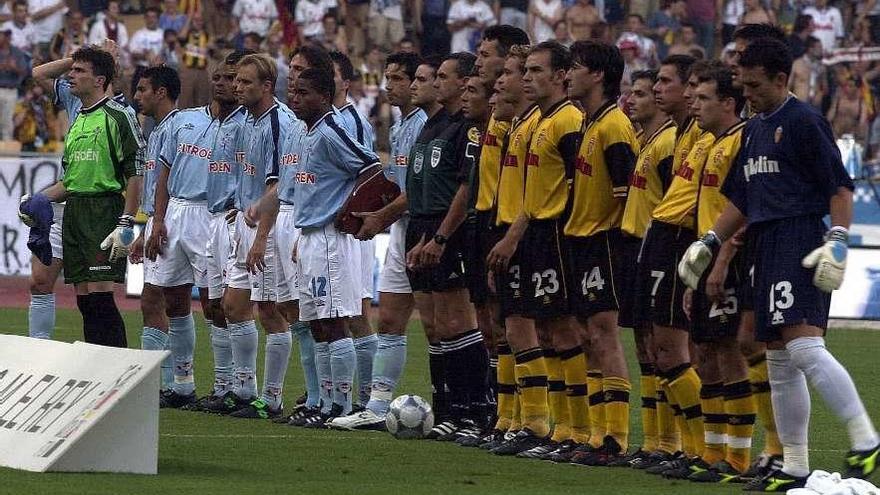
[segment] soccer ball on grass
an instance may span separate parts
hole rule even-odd
[[[421,397],[413,395],[403,395],[398,397],[391,403],[386,418],[387,429],[396,439],[421,439],[430,432],[434,424],[434,415],[430,405]]]

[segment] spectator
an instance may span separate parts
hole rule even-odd
[[[614,42],[611,26],[606,22],[600,21],[593,26],[592,30],[591,39],[607,44],[613,44]]]
[[[28,73],[28,63],[25,53],[11,45],[11,31],[5,27],[0,29],[0,141],[13,140],[13,122],[14,112],[18,98],[18,89]]]
[[[235,22],[232,16],[232,4],[234,0],[199,0],[199,9],[202,13],[205,24],[205,28],[209,35],[214,39],[226,38],[234,29]]]
[[[187,108],[209,104],[211,96],[211,74],[208,70],[209,54],[213,38],[208,34],[201,11],[196,11],[188,16],[188,20],[179,34],[179,38],[182,45],[179,74],[181,85],[179,104],[180,108]]]
[[[696,43],[696,31],[693,25],[687,23],[683,23],[680,29],[675,43],[669,48],[668,55],[692,55],[694,51],[698,52],[700,56],[695,58],[701,59],[705,57],[705,51],[703,47]]]
[[[873,44],[877,44],[880,43],[880,0],[865,0],[860,3],[861,10],[858,21],[865,19],[869,22],[870,26],[871,38]]]
[[[631,79],[634,72],[641,71],[648,68],[644,61],[639,58],[639,46],[633,39],[625,39],[617,45],[624,60],[624,69],[621,81],[621,88],[622,92],[630,88]]]
[[[793,59],[799,58],[806,52],[806,40],[810,38],[813,31],[812,16],[802,14],[797,16],[794,23],[792,34],[786,39]]]
[[[25,91],[24,96],[15,106],[13,121],[14,127],[13,133],[16,140],[21,143],[21,151],[38,152],[57,151],[59,144],[56,139],[55,130],[55,121],[52,102],[45,93],[42,87],[29,77],[23,84]]]
[[[348,55],[349,48],[344,28],[340,29],[335,14],[327,12],[322,20],[323,32],[319,39],[321,44],[328,52],[337,51]]]
[[[274,94],[277,99],[285,103],[287,102],[287,90],[288,88],[287,81],[289,73],[289,58],[282,52],[283,38],[281,34],[277,33],[269,36],[266,41],[268,55],[275,61],[277,72],[277,76]]]
[[[866,18],[859,18],[854,22],[857,22],[851,33],[851,40],[848,45],[851,47],[867,47],[876,46],[871,33],[871,26],[870,21]]]
[[[177,32],[171,29],[166,29],[163,33],[163,46],[160,52],[159,59],[151,65],[164,65],[179,71],[180,61],[180,49],[181,49]]]
[[[244,34],[243,39],[242,48],[247,51],[260,52],[263,39],[256,33],[251,32]]]
[[[404,37],[403,12],[402,4],[401,0],[372,0],[371,3],[369,29],[371,46],[377,46],[389,53],[393,47]]]
[[[594,5],[592,0],[577,0],[575,4],[568,8],[565,17],[570,38],[574,41],[585,40],[593,37],[593,30],[598,23],[602,20],[602,16],[600,12]]]
[[[812,34],[822,42],[824,53],[828,53],[837,47],[838,43],[845,35],[842,18],[840,10],[833,6],[828,6],[828,0],[815,0],[815,6],[808,7],[804,9],[803,14],[811,16],[814,30]]]
[[[231,14],[236,24],[234,31],[235,34],[242,34],[252,32],[256,33],[263,37],[267,36],[279,16],[274,0],[236,0]],[[312,2],[310,0],[302,0],[297,3],[298,8],[300,4]],[[317,21],[320,26],[320,16]]]
[[[626,31],[621,34],[617,41],[618,47],[623,42],[628,40],[636,43],[638,47],[638,52],[637,56],[642,65],[646,68],[651,68],[656,67],[659,62],[654,41],[645,35],[646,27],[643,18],[637,14],[632,14],[627,17]]]
[[[868,114],[871,109],[865,100],[861,81],[856,81],[849,68],[846,64],[837,64],[834,69],[837,86],[834,90],[827,116],[836,137],[840,137],[847,133],[853,135],[858,142],[864,142],[867,134],[868,120]]]
[[[344,22],[347,40],[351,45],[351,56],[357,58],[361,57],[365,53],[366,47],[367,24],[371,0],[342,0],[345,2],[344,15]],[[305,1],[309,0],[300,0],[300,2]],[[334,2],[337,0],[330,0]]]
[[[776,24],[776,17],[774,13],[765,9],[761,2],[763,0],[744,0],[745,11],[740,19],[740,24]]]
[[[647,34],[655,40],[659,59],[664,59],[668,53],[668,49],[675,42],[675,33],[680,29],[681,23],[685,20],[687,8],[686,0],[664,0],[661,9],[657,11],[649,18]]]
[[[160,28],[164,30],[173,30],[178,33],[182,31],[183,27],[187,20],[187,16],[179,11],[179,5],[178,0],[164,0],[163,5],[164,12],[160,15],[159,22]]]
[[[117,46],[123,49],[127,49],[129,38],[127,28],[121,20],[121,8],[119,0],[110,0],[104,12],[103,19],[94,21],[90,30],[88,39],[90,44],[98,45],[106,39],[110,39],[116,42]]]
[[[300,33],[304,40],[320,43],[324,35],[324,29],[322,21],[329,12],[337,6],[336,0],[299,0],[296,5],[295,12],[295,21],[299,25]]]
[[[564,12],[561,0],[534,0],[531,4],[529,10],[529,27],[528,31],[533,43],[539,43],[545,41],[555,39],[554,25],[564,18]]]
[[[721,26],[722,42],[724,46],[733,41],[733,35],[736,29],[739,25],[742,17],[745,13],[745,0],[726,0],[724,4],[724,10],[721,19]]]
[[[33,49],[35,42],[35,32],[32,24],[28,19],[28,6],[26,0],[15,0],[12,5],[12,19],[4,23],[0,28],[11,32],[11,44],[29,56],[33,53]]]
[[[373,47],[367,54],[360,70],[363,80],[363,89],[366,96],[377,100],[381,91],[384,78],[384,55],[377,47]]]
[[[418,53],[415,43],[412,38],[406,37],[401,39],[395,51],[403,53]]]
[[[350,81],[349,92],[349,98],[360,114],[368,116],[372,115],[376,102],[376,97],[366,95],[364,88],[363,74],[359,71],[355,69],[354,74],[354,78]]]
[[[529,6],[529,0],[495,0],[493,3],[493,10],[500,23],[514,26],[526,31],[527,29],[527,13]]]
[[[55,35],[50,43],[49,51],[51,60],[57,60],[68,57],[75,51],[81,47],[87,45],[87,35],[84,29],[84,21],[83,14],[78,11],[71,11],[66,14],[66,25]]]
[[[826,74],[822,59],[822,48],[821,41],[810,35],[805,42],[806,49],[804,54],[793,62],[791,78],[789,80],[789,89],[801,100],[809,103],[817,108],[821,108],[822,101],[827,91]]]
[[[135,71],[132,80],[131,94],[134,94],[138,82],[142,73],[147,67],[161,62],[160,55],[164,45],[164,32],[159,26],[159,19],[160,13],[158,8],[152,7],[147,9],[144,15],[144,19],[145,27],[135,32],[132,37],[129,44],[129,52],[132,62],[135,66]]]
[[[564,20],[559,20],[554,26],[554,40],[566,47],[570,47],[573,42],[570,36],[567,24]]]
[[[493,11],[484,0],[455,0],[452,4],[446,22],[452,35],[450,53],[463,52],[473,52],[480,38],[482,30],[487,26],[495,22]]]
[[[420,4],[417,1],[416,6],[421,4],[422,10],[420,13],[419,21],[416,27],[416,32],[421,35],[421,51],[424,56],[437,55],[443,55],[449,53],[451,39],[451,35],[447,27],[447,18],[450,8],[449,0],[422,0]]]
[[[49,46],[55,35],[64,27],[65,15],[67,12],[66,2],[63,0],[28,0],[28,10],[30,14],[30,19],[34,29],[34,40],[36,44],[35,58],[42,60],[47,60],[49,55]]]
[[[698,38],[698,42],[709,56],[714,56],[715,50],[714,46],[716,9],[715,0],[687,0],[687,18],[694,26],[697,32]]]

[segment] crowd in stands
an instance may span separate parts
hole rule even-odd
[[[210,101],[210,69],[234,46],[266,51],[278,62],[279,80],[287,80],[288,52],[301,43],[314,43],[348,54],[356,63],[358,82],[350,92],[357,107],[373,120],[380,148],[394,116],[383,98],[382,71],[386,54],[396,50],[413,50],[428,54],[475,50],[484,27],[502,22],[526,29],[534,43],[550,39],[569,44],[575,40],[590,38],[616,43],[626,59],[625,85],[631,72],[654,67],[668,54],[684,54],[710,58],[727,58],[738,48],[730,41],[736,26],[746,23],[774,23],[790,32],[789,42],[797,59],[790,90],[826,113],[837,135],[852,134],[872,155],[880,148],[880,126],[875,102],[880,86],[880,48],[874,51],[880,39],[880,0],[723,0],[720,11],[713,0],[492,0],[388,0],[162,0],[23,0],[0,0],[0,141],[16,140],[25,151],[57,151],[63,139],[64,115],[59,115],[47,92],[29,80],[30,67],[67,56],[82,45],[112,38],[120,48],[123,78],[116,87],[129,95],[140,73],[150,65],[165,64],[178,69],[182,82],[180,107],[203,105]],[[286,84],[277,84],[277,97],[286,100]]]

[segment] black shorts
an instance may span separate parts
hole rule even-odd
[[[570,309],[576,316],[587,318],[604,311],[616,311],[620,309],[619,298],[623,284],[621,269],[622,262],[620,258],[623,238],[620,229],[614,229],[586,237],[566,237],[567,260],[567,274],[571,284],[570,297]]]
[[[644,309],[639,309],[639,301],[643,300],[641,288],[637,282],[639,269],[638,260],[642,239],[622,233],[619,246],[615,252],[616,280],[621,281],[617,285],[619,309],[618,320],[618,326],[638,330],[648,327],[644,314]]]
[[[531,220],[520,242],[521,261],[520,278],[528,317],[538,320],[556,318],[570,314],[568,297],[569,291],[563,259],[565,251],[562,232],[563,224],[560,220]]]
[[[706,281],[714,266],[714,262],[704,273],[698,283],[698,288],[693,292],[692,302],[691,339],[697,343],[712,343],[724,338],[736,338],[740,320],[740,299],[739,290],[742,285],[742,274],[745,268],[744,253],[740,252],[730,261],[727,277],[725,281],[725,297],[724,301],[717,303],[710,300],[705,292]]]
[[[813,285],[814,270],[802,267],[802,259],[813,250],[823,244],[826,227],[820,216],[805,216],[770,221],[752,225],[750,229],[754,243],[754,303],[756,340],[760,342],[770,342],[781,340],[781,327],[804,323],[823,329],[827,328],[831,296]]]
[[[522,283],[522,265],[521,261],[522,245],[522,240],[508,263],[507,272],[495,273],[495,284],[498,295],[500,314],[501,319],[511,316],[517,316],[528,317],[530,314],[529,309],[525,304],[524,291]],[[498,226],[500,238],[506,233],[508,226]]]
[[[678,277],[677,266],[683,253],[697,239],[692,229],[653,220],[647,232],[641,254],[642,269],[643,283],[648,297],[650,321],[656,325],[682,329],[688,329],[690,325],[682,306],[686,286]]]
[[[485,305],[490,295],[487,279],[487,272],[486,261],[488,254],[501,237],[499,233],[500,227],[493,226],[494,216],[493,211],[477,211],[475,216],[468,219],[465,225],[466,231],[465,268],[471,302],[478,307]]]
[[[89,282],[107,282],[124,283],[127,260],[123,258],[113,262],[109,261],[110,250],[101,250],[100,245],[109,233],[113,232],[124,209],[125,200],[121,192],[103,195],[91,196],[72,195],[68,198],[62,223],[63,265],[66,284],[74,284]]]
[[[741,311],[754,311],[754,271],[755,259],[754,242],[752,234],[753,230],[748,228],[743,237],[743,244],[739,249],[741,257],[740,287],[738,288],[740,307]]]
[[[413,292],[441,292],[466,287],[465,269],[463,252],[464,242],[464,228],[459,228],[448,240],[440,261],[437,265],[428,269],[413,271],[407,268],[407,273]],[[444,218],[439,217],[411,217],[406,234],[406,250],[407,254],[423,237],[426,243],[432,240]]]

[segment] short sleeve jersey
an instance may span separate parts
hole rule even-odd
[[[217,213],[233,208],[237,179],[236,153],[240,151],[239,146],[239,134],[246,119],[247,114],[244,107],[239,107],[223,120],[211,114],[211,121],[207,135],[212,151],[208,167],[206,191],[206,199],[208,203],[208,210],[212,213]],[[210,114],[210,106],[205,106],[204,111]]]
[[[686,158],[678,169],[667,192],[654,211],[653,218],[663,222],[695,230],[695,212],[697,204],[700,178],[709,152],[715,140],[715,136],[710,133],[706,133],[703,137],[694,144]]]
[[[844,167],[830,126],[826,119],[810,105],[790,96],[780,108],[769,114],[761,114],[747,122],[742,135],[743,144],[733,170],[724,182],[722,192],[748,219],[750,224],[792,217],[829,214],[829,200],[841,186],[851,190],[855,187]]]
[[[506,149],[504,153],[497,194],[497,223],[511,225],[523,211],[523,201],[525,189],[525,181],[526,157],[534,131],[541,118],[541,113],[538,105],[533,105],[521,116],[515,118],[506,137]]]
[[[511,126],[511,122],[496,120],[494,114],[490,118],[485,132],[482,137],[482,146],[480,152],[478,170],[478,189],[477,187],[475,209],[479,211],[489,211],[493,206],[498,185],[500,171],[501,147],[504,137]]]
[[[646,232],[654,210],[662,199],[671,181],[671,175],[675,137],[675,124],[669,119],[650,135],[643,143],[630,182],[630,186],[621,223],[621,228],[623,232],[642,239]]]
[[[628,189],[629,178],[634,168],[639,148],[635,130],[629,119],[613,100],[607,102],[590,117],[579,150],[575,168],[572,192],[573,196],[571,213],[564,230],[565,235],[586,237],[620,227]]]
[[[109,98],[105,97],[89,108],[82,108],[79,116],[69,130],[65,140],[65,147],[62,163],[64,171],[62,181],[67,191],[73,194],[90,194],[112,192],[121,192],[125,188],[129,177],[143,174],[145,146],[137,123],[123,106]]]
[[[700,237],[710,230],[729,202],[721,193],[721,186],[724,182],[740,150],[742,131],[746,122],[739,122],[717,137],[715,142],[709,152],[700,181],[699,198],[697,209],[697,232]]]
[[[460,185],[468,182],[477,159],[480,145],[481,133],[474,123],[464,118],[461,111],[451,116],[442,108],[438,113],[447,113],[445,125],[433,120],[444,117],[436,115],[426,124],[411,150],[412,166],[408,168],[407,189],[407,197],[410,214],[414,216],[433,216],[442,215],[446,213]]]
[[[407,167],[409,163],[410,152],[414,142],[419,135],[427,120],[427,114],[420,108],[415,108],[410,113],[394,124],[390,130],[390,164],[386,171],[387,178],[397,183],[402,192],[406,190]]]
[[[308,129],[303,128],[303,132],[285,132],[282,144],[280,161],[284,169],[278,187],[279,200],[296,205],[294,219],[296,228],[319,228],[331,223],[353,189],[358,174],[367,167],[380,164],[378,156],[371,150],[356,142],[336,121],[337,116],[331,110]]]
[[[336,110],[338,119],[335,119],[344,130],[360,144],[369,149],[374,149],[375,136],[372,125],[367,118],[357,111],[354,105],[350,102]]]
[[[682,127],[677,128],[672,173],[676,174],[678,170],[687,157],[691,149],[696,142],[703,137],[705,133],[698,125],[696,119],[689,117]]]
[[[582,127],[583,113],[568,100],[563,100],[548,109],[535,128],[526,157],[525,190],[523,209],[529,219],[551,219],[560,218],[566,210],[569,192],[569,181],[573,174]]]
[[[238,167],[238,184],[236,189],[235,204],[235,209],[244,210],[259,199],[265,191],[266,184],[277,180],[279,163],[279,144],[283,127],[294,125],[294,121],[286,113],[281,111],[278,104],[274,104],[259,116],[251,116],[241,128]]]
[[[156,126],[151,133],[147,142],[146,158],[145,162],[142,185],[141,203],[140,208],[147,215],[152,216],[155,211],[155,192],[159,174],[162,150],[172,129],[175,116],[180,112],[175,108],[165,116]]]

